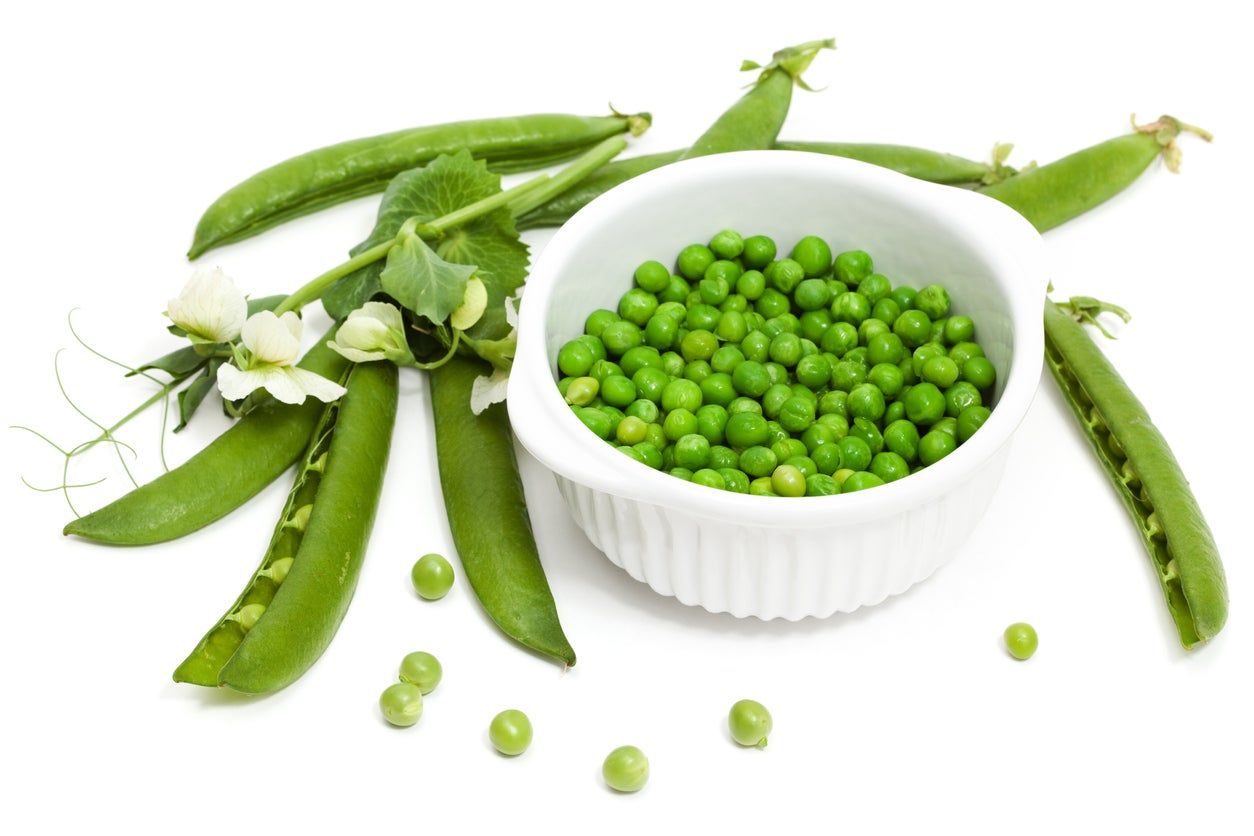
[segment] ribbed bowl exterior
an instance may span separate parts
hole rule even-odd
[[[615,564],[657,592],[718,614],[795,621],[811,616],[824,617],[878,603],[922,581],[951,559],[982,517],[1000,481],[1009,445],[994,455],[974,477],[954,491],[895,515],[867,522],[796,530],[740,525],[733,520],[711,518],[598,491],[556,475],[559,490],[575,520],[593,544]]]

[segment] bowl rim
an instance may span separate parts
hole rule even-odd
[[[922,181],[872,164],[809,152],[771,150],[734,152],[680,161],[638,176],[592,200],[560,228],[536,259],[520,309],[517,350],[508,388],[507,406],[514,431],[526,450],[558,476],[608,494],[741,525],[800,528],[853,525],[914,509],[972,477],[1012,436],[1026,414],[1039,385],[1045,349],[1041,319],[1047,284],[1044,244],[1038,232],[1018,213],[1000,202],[971,191]],[[557,282],[588,229],[598,226],[646,196],[713,179],[733,178],[750,170],[826,175],[890,194],[899,201],[918,205],[967,236],[990,265],[992,274],[1008,300],[1012,327],[1012,356],[1003,391],[986,424],[952,454],[915,474],[870,490],[824,497],[772,498],[716,490],[681,480],[638,463],[587,430],[557,391],[546,354],[545,325]]]

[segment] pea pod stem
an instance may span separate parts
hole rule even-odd
[[[1046,362],[1107,475],[1133,519],[1151,559],[1182,645],[1187,649],[1214,637],[1225,626],[1228,596],[1224,572],[1215,541],[1180,466],[1144,408],[1079,322],[1079,315],[1047,300],[1045,307]]]
[[[540,195],[543,202],[560,193],[610,160],[627,146],[623,137],[615,136],[602,141],[556,175],[544,174],[506,190],[501,191],[433,220],[418,223],[411,229],[425,239],[436,239],[452,228],[465,224],[505,207],[539,205],[532,202]],[[406,229],[393,238],[368,249],[314,278],[289,296],[274,309],[276,314],[299,310],[305,305],[318,299],[335,282],[360,269],[385,258],[402,236],[411,230]]]

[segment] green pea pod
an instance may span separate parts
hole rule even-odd
[[[1162,435],[1153,424],[1147,412],[1079,322],[1048,300],[1045,306],[1046,362],[1099,460],[1132,517],[1150,555],[1181,642],[1186,650],[1217,635],[1226,622],[1228,598],[1225,576],[1216,544],[1185,476]]]
[[[243,504],[278,477],[298,459],[322,410],[323,405],[311,399],[295,407],[270,400],[246,415],[191,459],[100,509],[66,524],[63,533],[110,545],[145,545],[176,539],[208,525]],[[325,336],[304,356],[299,366],[334,380],[340,378],[349,363],[325,345]]]
[[[776,52],[771,63],[763,67],[758,79],[744,95],[721,115],[682,155],[681,160],[724,152],[770,148],[776,140],[788,112],[794,83],[805,86],[800,77],[822,48],[835,49],[834,39],[808,42]],[[746,61],[742,69],[758,69],[759,65]]]
[[[525,646],[573,667],[577,658],[562,629],[534,539],[515,457],[512,434],[504,404],[495,405],[476,417],[469,408],[473,380],[491,369],[481,362],[458,356],[430,373],[437,451],[442,491],[452,536],[466,577],[488,615],[504,633]]]
[[[1047,165],[1022,171],[1016,175],[981,189],[982,193],[1015,208],[1041,232],[1047,231],[1105,202],[1131,185],[1161,153],[1172,171],[1178,170],[1180,153],[1175,141],[1181,132],[1194,133],[1209,141],[1210,133],[1168,116],[1163,116],[1154,123],[1136,127],[1133,133],[1111,139],[1069,155]]]
[[[1000,180],[1015,173],[996,159],[993,164],[982,163],[954,155],[908,146],[873,143],[846,143],[779,141],[772,146],[777,149],[818,153],[858,160],[894,170],[916,178],[943,184],[972,187]],[[560,226],[596,197],[637,176],[677,161],[683,157],[683,149],[624,159],[607,164],[572,188],[517,219],[518,229],[528,229]]]
[[[175,680],[210,686],[224,686],[246,694],[268,694],[290,685],[311,667],[330,644],[351,602],[371,531],[383,483],[398,400],[397,367],[390,362],[377,362],[355,365],[348,378],[347,391],[336,408],[326,409],[261,567],[231,610],[206,636],[175,673]]]
[[[304,153],[263,170],[226,191],[203,213],[187,256],[192,259],[213,248],[248,238],[289,220],[356,198],[383,191],[390,179],[402,171],[421,166],[440,155],[464,149],[487,161],[491,169],[505,173],[541,168],[572,158],[610,136],[629,131],[638,136],[651,122],[649,114],[590,117],[561,114],[538,114],[450,123],[408,129],[382,135],[351,140]]]

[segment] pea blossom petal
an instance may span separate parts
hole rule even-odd
[[[247,301],[243,293],[237,289],[232,279],[219,268],[198,268],[176,298],[170,299],[165,314],[195,342],[214,343],[229,343],[239,337],[247,315]]]
[[[296,313],[289,311],[277,317],[272,311],[260,311],[247,319],[241,330],[240,336],[245,348],[250,352],[255,363],[290,367],[296,360],[300,351],[300,339],[302,331],[302,321]]]
[[[278,401],[288,404],[300,404],[310,395],[323,402],[331,402],[342,396],[346,390],[338,384],[313,372],[293,366],[262,365],[243,371],[230,364],[219,367],[217,382],[223,397],[232,401],[240,400],[258,389],[264,389]]]
[[[368,362],[386,359],[403,366],[413,365],[415,361],[406,339],[401,311],[394,305],[378,302],[367,302],[360,308],[352,312],[338,330],[334,339],[328,342],[328,346],[352,362]]]

